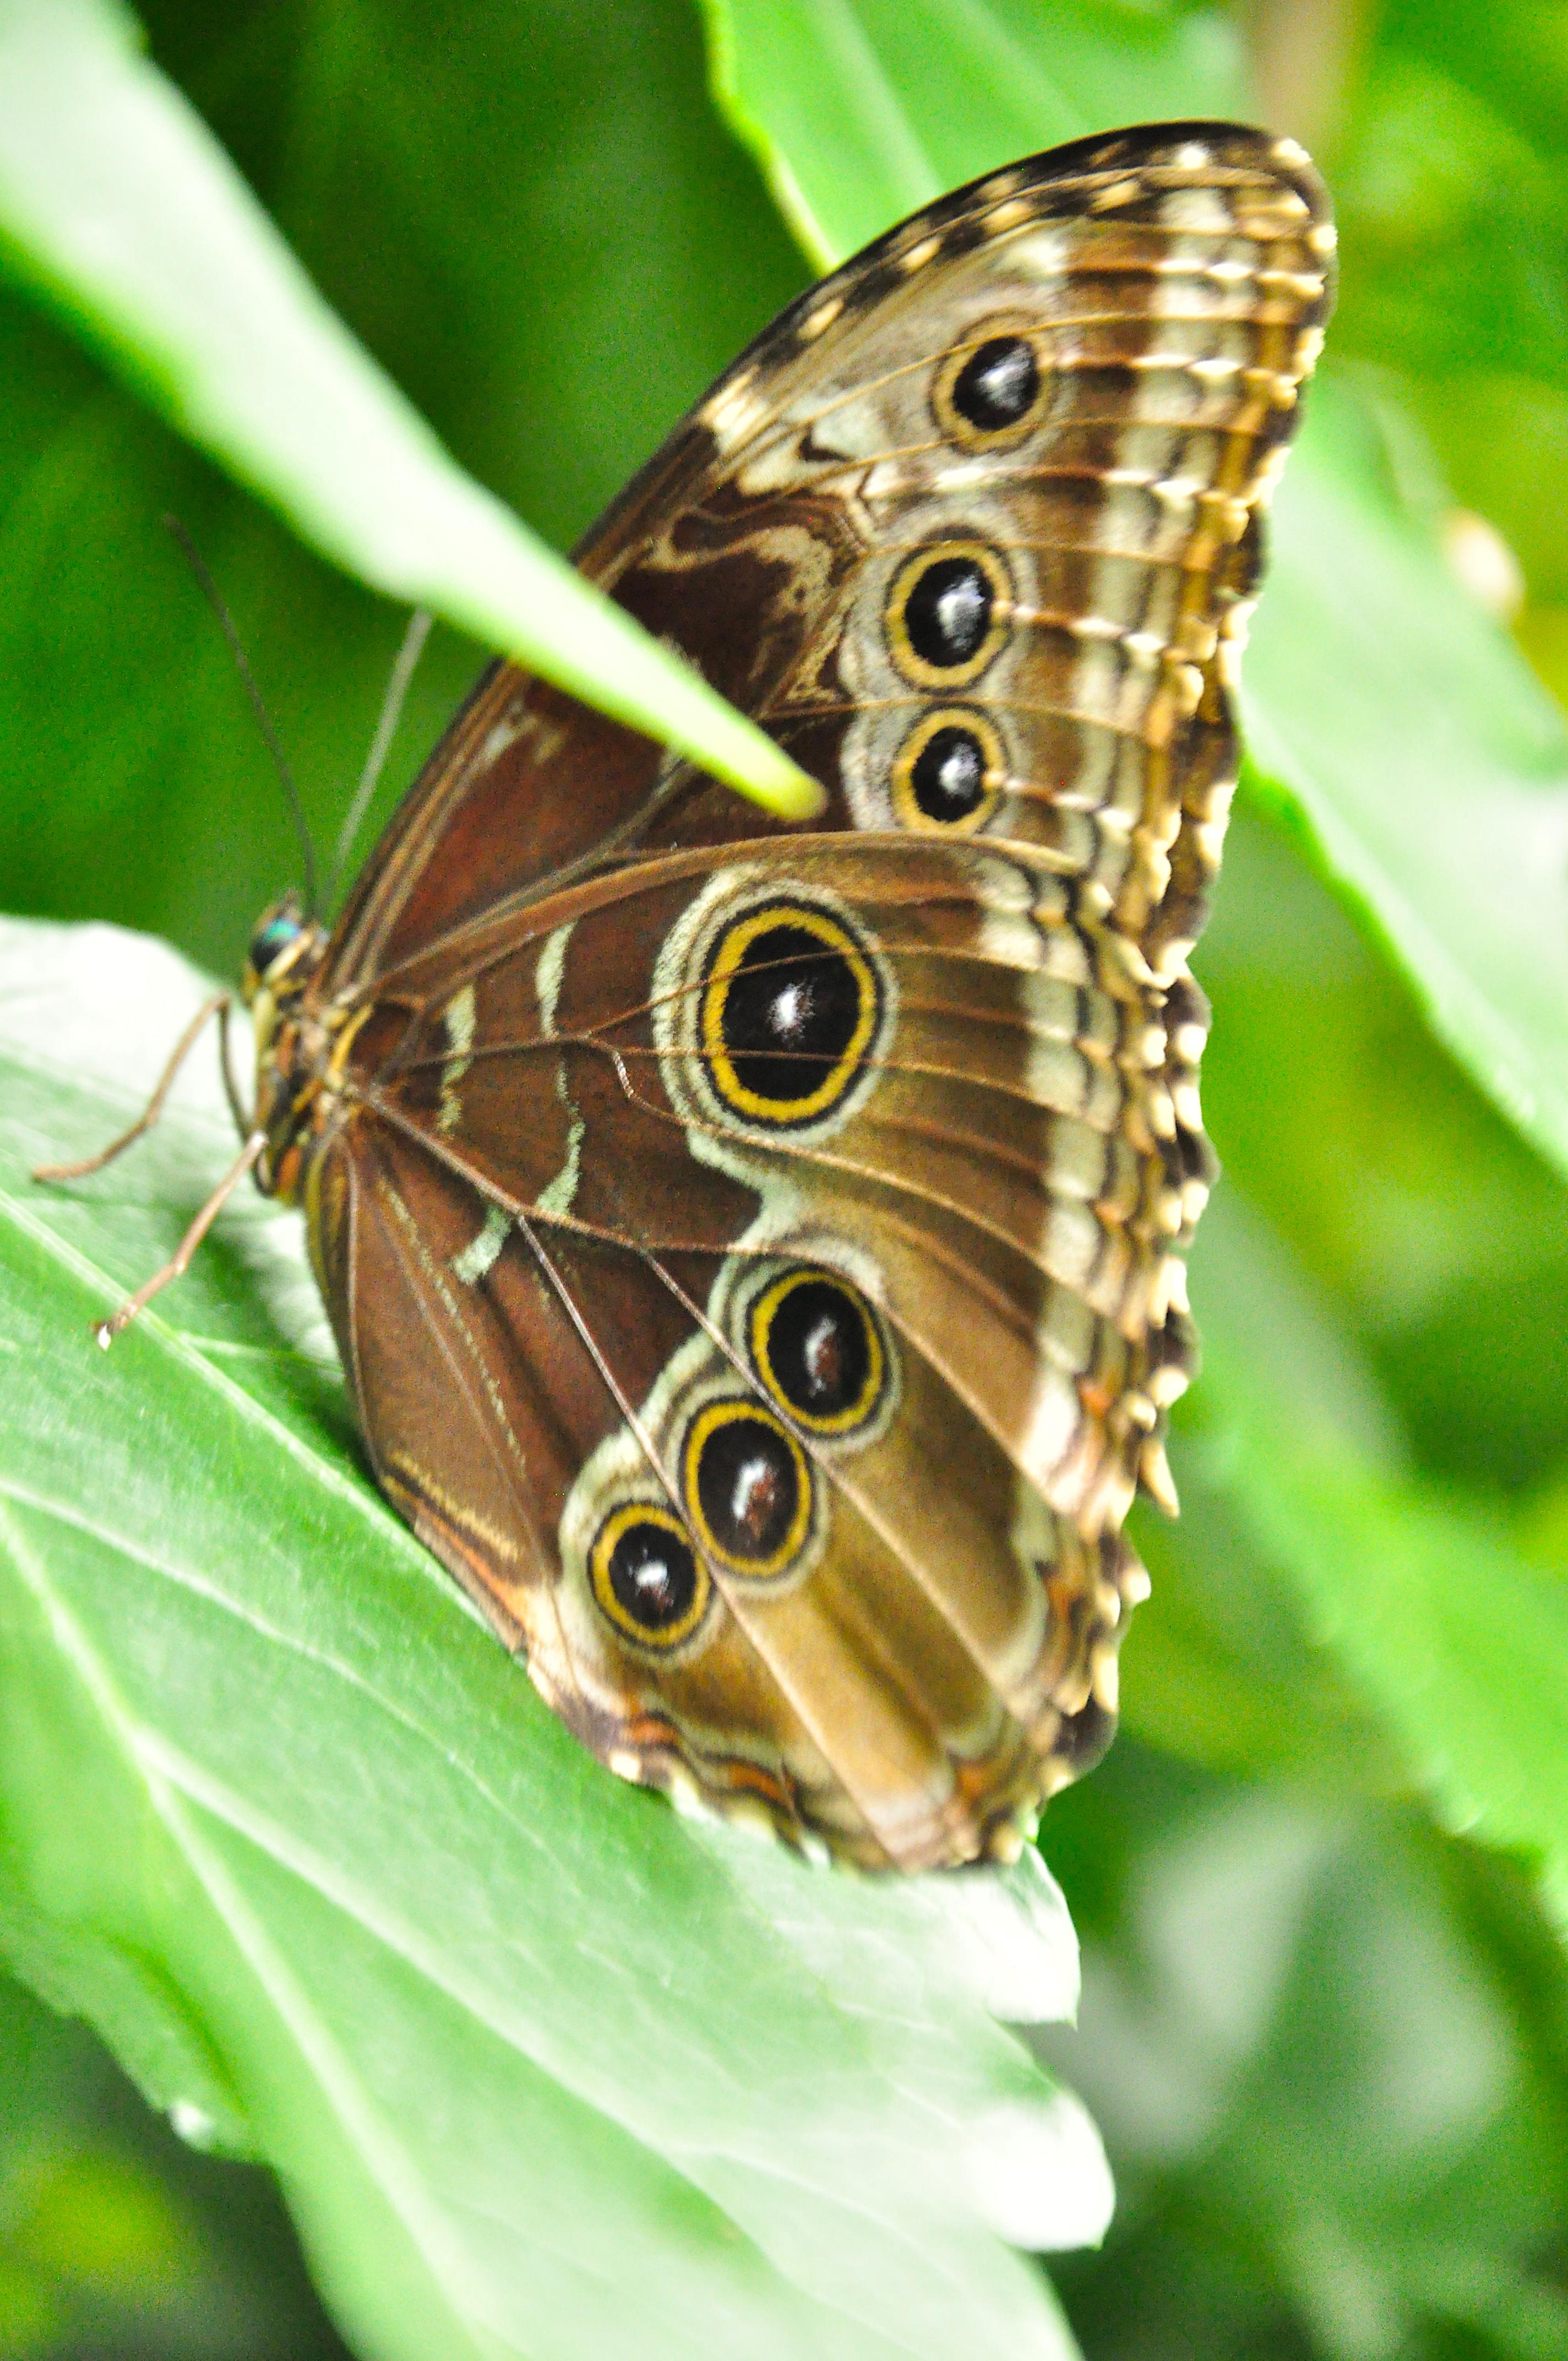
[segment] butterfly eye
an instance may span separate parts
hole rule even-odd
[[[702,1047],[710,1080],[726,1104],[752,1120],[776,1126],[815,1121],[839,1104],[861,1071],[880,1016],[880,986],[872,964],[848,928],[822,911],[782,904],[751,911],[720,938],[704,988],[701,1020]]]
[[[590,1576],[595,1598],[609,1621],[625,1636],[641,1646],[665,1653],[678,1647],[695,1632],[706,1614],[711,1595],[711,1579],[696,1556],[684,1526],[671,1511],[653,1505],[636,1503],[617,1508],[602,1525],[590,1552]]]
[[[865,1424],[876,1412],[886,1391],[888,1358],[878,1325],[864,1300],[834,1275],[808,1268],[791,1271],[773,1282],[758,1300],[750,1317],[752,1358],[767,1387],[803,1426],[821,1434],[844,1434]]]
[[[779,1422],[743,1400],[709,1402],[691,1422],[685,1451],[686,1504],[701,1543],[738,1572],[759,1579],[786,1573],[798,1558],[811,1529],[813,1499],[810,1473],[801,1446]]]
[[[258,980],[263,980],[286,951],[298,941],[304,931],[304,923],[295,911],[285,909],[273,914],[264,920],[253,935],[247,955],[249,967]]]
[[[891,795],[895,816],[903,826],[919,829],[970,833],[980,828],[995,808],[1007,770],[1004,749],[995,727],[982,715],[962,707],[929,713],[910,734],[894,760]]]
[[[893,659],[905,676],[927,686],[961,686],[980,676],[1006,638],[1012,613],[1012,586],[1000,556],[979,543],[954,543],[931,545],[909,558],[895,577],[884,620]]]

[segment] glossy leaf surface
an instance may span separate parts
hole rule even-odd
[[[92,1343],[92,1315],[160,1257],[228,1150],[210,1062],[140,1159],[65,1191],[30,1186],[27,1167],[110,1129],[198,984],[159,947],[115,931],[15,928],[3,944],[5,1333],[0,1361],[6,1712],[0,1757],[6,1829],[0,1913],[19,1965],[103,2026],[189,2136],[266,2155],[283,2175],[326,2286],[356,2341],[375,2354],[541,2353],[703,2352],[731,2339],[756,2355],[960,2354],[978,2334],[1041,2357],[1068,2350],[1042,2279],[996,2235],[1049,2246],[1101,2235],[1111,2191],[1090,2123],[992,2022],[1069,2010],[1077,1979],[1066,1910],[1032,1856],[1014,1874],[889,1885],[816,1873],[754,1839],[694,1829],[592,1763],[377,1496],[357,1465],[293,1217],[254,1201],[237,1207],[189,1282],[105,1356]]]

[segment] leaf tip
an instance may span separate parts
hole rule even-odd
[[[784,818],[804,820],[817,818],[826,807],[828,800],[826,790],[819,783],[787,759],[782,760],[773,777],[768,781],[770,805]]]

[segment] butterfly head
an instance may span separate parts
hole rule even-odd
[[[305,917],[298,895],[291,893],[263,912],[253,931],[247,952],[242,989],[247,1005],[254,1006],[264,991],[275,994],[299,972],[302,979],[317,965],[325,936],[317,923]]]
[[[327,931],[305,913],[298,896],[291,893],[265,911],[253,930],[242,980],[243,994],[252,1015],[257,1053],[257,1119],[269,1133],[269,1147],[257,1176],[263,1186],[290,1196],[305,1109],[313,1100],[323,1052],[314,1036],[322,1029],[304,1021],[307,996],[325,954]]]

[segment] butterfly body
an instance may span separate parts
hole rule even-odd
[[[542,1694],[613,1768],[872,1867],[945,1865],[1014,1849],[1042,1798],[1100,1751],[1113,1727],[1116,1641],[1145,1579],[1120,1531],[1138,1483],[1171,1504],[1160,1433],[1192,1359],[1180,1254],[1212,1177],[1195,1092],[1205,1012],[1185,966],[1216,863],[1235,760],[1229,675],[1259,566],[1256,522],[1330,300],[1322,193],[1299,153],[1231,126],[1163,126],[1061,149],[943,200],[801,300],[721,380],[578,553],[584,569],[773,734],[828,792],[809,830],[768,822],[673,756],[509,667],[486,675],[389,829],[330,939],[280,905],[253,950],[266,1185],[299,1198],[378,1481],[521,1653]]]

